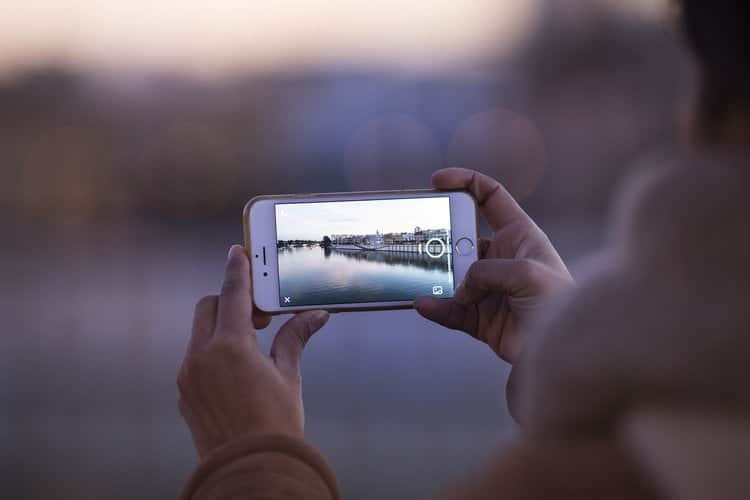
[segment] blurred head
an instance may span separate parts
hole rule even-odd
[[[750,143],[750,63],[750,31],[746,26],[743,6],[744,2],[733,0],[678,0],[681,7],[683,28],[688,42],[699,62],[702,82],[697,117],[697,133],[701,140],[713,143]]]

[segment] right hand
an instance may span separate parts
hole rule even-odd
[[[422,316],[446,327],[463,331],[485,343],[501,358],[512,363],[518,359],[522,341],[519,337],[519,326],[533,314],[550,294],[572,286],[574,282],[564,263],[547,237],[522,209],[498,181],[478,172],[457,168],[438,170],[433,174],[432,183],[435,188],[445,190],[466,190],[474,196],[493,233],[492,239],[479,241],[479,260],[470,267],[462,284],[457,288],[453,299],[438,299],[430,297],[419,297],[414,306]]]

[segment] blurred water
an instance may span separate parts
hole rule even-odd
[[[421,295],[432,295],[434,286],[440,286],[440,296],[452,297],[453,288],[452,255],[443,255],[437,258],[422,254],[401,252],[327,249],[319,247],[287,247],[278,250],[281,304],[285,306],[284,297],[288,297],[291,305],[306,305],[398,301],[411,300]]]
[[[175,378],[189,333],[193,305],[201,295],[218,292],[228,245],[241,240],[240,227],[196,226],[180,230],[149,226],[117,225],[86,229],[38,227],[16,222],[5,231],[9,238],[2,248],[2,316],[6,321],[0,354],[0,449],[0,465],[10,498],[109,499],[174,497],[196,461],[189,435],[177,412]],[[411,311],[339,314],[307,345],[303,369],[308,438],[332,461],[347,498],[425,498],[484,459],[514,428],[505,408],[504,385],[508,367],[486,348],[468,337],[433,326]],[[552,237],[569,257],[597,244],[598,226],[550,226]],[[283,316],[258,335],[266,350]]]

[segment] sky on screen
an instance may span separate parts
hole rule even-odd
[[[418,226],[423,229],[450,229],[450,210],[448,197],[434,197],[432,198],[383,200],[281,204],[276,205],[277,227],[277,237],[281,240],[297,239],[310,240],[321,240],[325,235],[340,234],[367,234],[399,232],[412,232]]]

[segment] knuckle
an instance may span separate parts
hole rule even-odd
[[[205,357],[200,355],[190,355],[185,359],[183,367],[178,378],[178,385],[181,379],[186,384],[188,384],[192,376],[198,375],[204,371],[206,366]]]
[[[530,259],[522,259],[517,262],[519,272],[525,281],[535,281],[539,276],[539,265],[534,261]]]
[[[237,278],[232,276],[228,276],[224,281],[222,285],[221,294],[224,295],[230,294],[234,292],[238,289],[240,280]]]

